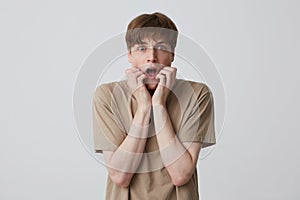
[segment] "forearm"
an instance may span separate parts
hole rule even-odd
[[[116,151],[105,154],[109,172],[110,175],[113,180],[123,186],[127,186],[129,184],[132,177],[140,163],[144,150],[147,138],[150,115],[150,111],[143,109],[138,109],[135,115],[129,132],[127,136],[119,147]]]
[[[173,184],[177,185],[181,185],[189,180],[195,170],[196,164],[195,158],[193,158],[189,152],[183,144],[177,137],[174,131],[169,115],[164,107],[165,106],[157,105],[153,107],[154,124],[156,129],[156,135],[161,155],[164,165],[169,173],[172,179]]]

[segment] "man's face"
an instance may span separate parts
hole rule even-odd
[[[156,76],[163,67],[167,66],[171,66],[171,64],[174,59],[174,54],[171,49],[170,45],[161,40],[143,39],[141,44],[137,44],[132,47],[128,53],[128,59],[134,68],[135,67],[140,68],[147,77],[145,83],[148,89],[153,90],[157,87],[159,80],[155,79]]]

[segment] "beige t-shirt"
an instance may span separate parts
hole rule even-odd
[[[178,187],[173,185],[170,177],[166,169],[163,165],[160,155],[152,119],[149,128],[149,136],[147,140],[143,157],[135,175],[134,175],[128,188],[119,187],[111,181],[109,175],[107,181],[106,199],[130,200],[149,199],[154,199],[175,200],[173,199],[188,200],[199,199],[198,188],[197,169],[187,184]],[[181,142],[202,142],[202,148],[212,145],[216,143],[214,123],[214,105],[212,93],[205,84],[178,79],[177,78],[175,84],[167,99],[167,110],[173,126],[174,131]],[[122,81],[109,83],[101,85],[97,88],[94,96],[93,119],[95,153],[102,153],[102,151],[115,151],[125,138],[130,129],[133,118],[137,108],[137,102],[130,92],[127,83],[127,79]]]

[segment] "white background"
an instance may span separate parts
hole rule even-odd
[[[34,200],[43,199],[87,199],[91,200],[104,199],[107,170],[88,154],[79,141],[73,120],[72,101],[73,87],[82,62],[98,44],[125,30],[128,23],[132,18],[142,13],[160,11],[171,17],[176,23],[180,31],[203,46],[213,60],[223,79],[226,95],[226,114],[224,127],[214,151],[205,159],[200,161],[199,168],[200,196],[202,200],[249,200],[255,199],[278,200],[284,199],[295,200],[300,198],[299,184],[300,168],[298,145],[300,129],[298,125],[300,110],[299,78],[300,26],[299,1],[268,0],[186,1],[143,1],[139,0],[121,1],[30,1],[1,0],[0,5],[0,48],[1,58],[0,89],[1,93],[0,116],[1,122],[0,159],[0,199],[6,200],[29,199]]]

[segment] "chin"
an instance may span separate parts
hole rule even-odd
[[[156,83],[150,83],[146,85],[147,87],[147,89],[151,90],[155,90],[156,89],[158,84]]]

